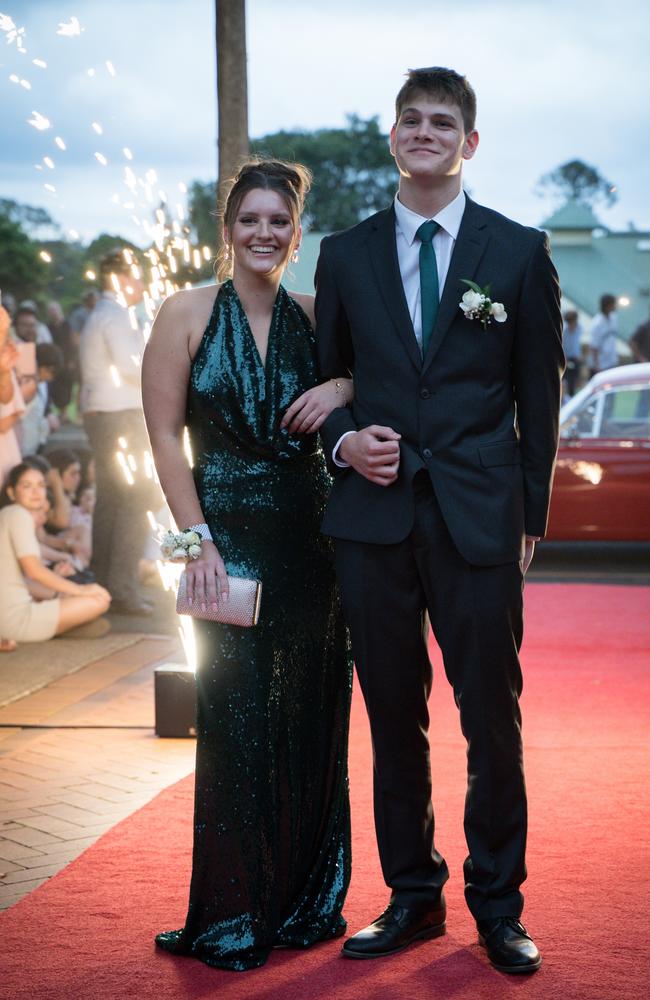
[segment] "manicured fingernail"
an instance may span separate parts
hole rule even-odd
[[[201,610],[204,612],[206,612],[207,608],[205,603],[202,603],[201,606]]]
[[[222,595],[221,593],[222,598],[224,601],[228,599],[228,595],[229,596],[227,591],[222,591]]]
[[[216,602],[212,602],[211,607],[213,611],[219,610],[218,609],[218,605]]]

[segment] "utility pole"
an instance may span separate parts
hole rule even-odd
[[[219,208],[223,206],[225,184],[232,176],[241,162],[249,154],[245,0],[215,0],[216,18],[217,95],[218,117],[218,164],[217,201]],[[220,232],[217,240],[222,241]]]

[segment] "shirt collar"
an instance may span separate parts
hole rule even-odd
[[[462,189],[457,196],[434,216],[431,218],[456,241],[466,203],[466,196]],[[420,215],[403,205],[396,194],[394,201],[394,205],[397,227],[411,246],[414,242],[418,228],[427,218]]]

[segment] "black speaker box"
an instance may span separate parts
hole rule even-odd
[[[184,738],[196,736],[196,689],[195,674],[193,670],[181,664],[165,664],[154,669],[155,719],[155,734],[160,737]]]

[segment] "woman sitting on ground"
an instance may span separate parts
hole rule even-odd
[[[97,584],[77,584],[55,573],[44,565],[36,532],[36,523],[46,500],[46,485],[43,473],[25,462],[11,469],[0,504],[0,563],[3,568],[3,584],[0,590],[0,634],[4,639],[22,642],[43,641],[66,632],[86,637],[103,635],[110,627],[106,620],[96,620],[108,610],[111,598],[108,592]],[[38,584],[44,599],[36,601],[31,596],[26,581]]]
[[[78,571],[86,571],[90,563],[92,544],[92,522],[78,521],[74,504],[81,477],[81,463],[75,452],[68,449],[60,449],[45,455],[28,456],[24,461],[44,474],[50,508],[46,522],[39,521],[37,525],[37,536],[43,551],[47,548],[59,552],[58,559],[70,558]],[[51,558],[47,557],[44,562],[52,562]]]

